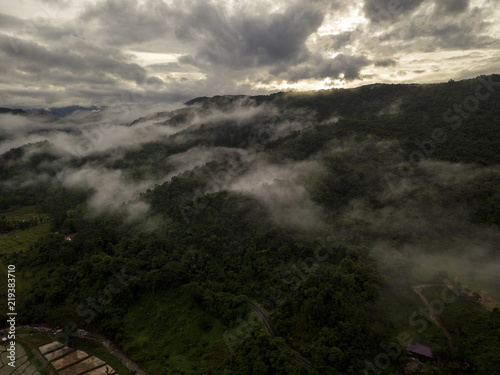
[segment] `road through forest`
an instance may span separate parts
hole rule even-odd
[[[276,337],[274,330],[268,318],[262,310],[255,304],[251,302],[248,302],[248,306],[256,313],[263,323],[267,331],[273,339]],[[296,362],[303,364],[308,368],[312,367],[311,366],[311,363],[304,358],[297,354],[296,353],[295,358],[294,358]]]
[[[417,293],[426,306],[430,317],[435,324],[443,330],[448,339],[451,350],[453,351],[454,349],[452,337],[451,335],[444,326],[442,322],[436,317],[432,308],[426,298],[422,293],[422,289],[429,287],[437,286],[438,285],[427,284],[425,285],[421,285],[413,286],[412,288],[415,293]]]

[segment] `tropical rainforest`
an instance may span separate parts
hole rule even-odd
[[[140,112],[131,103],[124,118],[107,108],[61,116],[44,112],[4,111],[0,116],[0,197],[1,301],[6,300],[6,265],[16,265],[18,324],[61,328],[56,339],[74,342],[77,328],[99,333],[114,342],[149,374],[414,374],[500,374],[500,189],[500,75],[490,75],[462,81],[428,85],[386,84],[311,92],[278,93],[267,96],[223,96],[197,98],[175,109]],[[432,347],[434,358],[415,358],[406,348],[416,343]],[[1,303],[1,326],[7,326],[6,304]],[[254,303],[267,318],[263,319],[248,306]]]

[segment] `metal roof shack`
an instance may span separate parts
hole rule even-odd
[[[408,353],[417,355],[423,357],[427,358],[432,359],[434,358],[432,350],[433,349],[429,346],[424,345],[417,343],[413,344],[415,345],[408,345],[406,349]]]

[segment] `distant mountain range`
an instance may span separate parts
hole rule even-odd
[[[8,113],[15,114],[25,114],[26,112],[21,109],[12,109],[8,108],[0,107],[0,114]]]
[[[54,107],[42,109],[33,108],[35,109],[12,109],[8,108],[0,107],[0,113],[23,114],[33,114],[48,115],[52,115],[56,117],[65,117],[77,111],[82,111],[89,112],[100,111],[105,107],[92,106],[88,107],[84,107],[77,105],[70,106],[57,108]]]

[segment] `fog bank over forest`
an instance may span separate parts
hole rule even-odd
[[[412,287],[421,284],[442,286],[448,281],[495,297],[500,294],[500,228],[500,164],[498,142],[500,92],[494,91],[465,117],[452,110],[487,80],[500,81],[499,75],[463,81],[432,85],[376,85],[353,89],[298,93],[279,93],[268,96],[223,96],[200,98],[178,107],[120,114],[107,107],[88,111],[82,109],[62,117],[47,112],[0,114],[0,209],[7,214],[29,207],[50,218],[45,234],[27,249],[5,256],[29,269],[41,266],[40,278],[25,290],[26,320],[59,322],[57,314],[74,320],[71,306],[83,296],[95,294],[117,267],[126,267],[142,281],[126,287],[121,300],[102,309],[95,323],[102,331],[136,353],[136,358],[154,371],[158,369],[131,333],[139,327],[151,338],[156,334],[141,326],[136,309],[143,303],[161,315],[162,303],[186,306],[186,313],[178,314],[186,331],[190,318],[206,330],[220,330],[218,340],[228,343],[224,331],[236,337],[240,349],[216,365],[234,369],[250,349],[259,347],[258,358],[277,354],[265,332],[249,339],[236,332],[248,313],[247,300],[265,300],[279,291],[284,297],[271,316],[277,333],[327,374],[332,368],[344,373],[360,373],[366,364],[354,354],[359,350],[369,360],[380,350],[378,344],[407,329],[409,310],[420,302]],[[444,359],[464,358],[488,366],[469,343],[473,336],[457,331],[462,340],[460,357],[449,350],[438,329],[412,333],[416,340],[431,342]],[[319,354],[329,339],[343,350],[342,362]],[[186,339],[166,331],[167,324],[160,329],[168,347]],[[218,349],[194,341],[184,346],[197,348],[207,355]],[[52,285],[56,280],[76,289],[71,296]],[[468,319],[458,314],[453,323],[460,327]],[[6,215],[1,224],[7,228],[15,226]],[[60,266],[57,270],[44,268],[44,262]],[[489,322],[489,311],[475,312]],[[164,357],[173,366],[180,366],[174,359]],[[74,235],[72,241],[64,241],[65,235]]]
[[[324,128],[335,129],[344,109],[333,106],[331,115],[326,117],[316,109],[284,106],[282,97],[270,102],[248,97],[219,97],[169,111],[147,112],[134,119],[134,112],[117,113],[110,108],[90,112],[76,111],[65,117],[33,113],[24,116],[1,114],[0,150],[8,155],[18,146],[21,157],[7,158],[4,169],[17,169],[18,173],[2,181],[2,187],[59,186],[89,191],[88,208],[94,215],[127,207],[128,214],[139,217],[150,212],[150,205],[139,199],[139,194],[167,182],[184,171],[207,168],[210,163],[229,163],[223,175],[206,172],[204,194],[227,190],[255,197],[263,204],[278,224],[319,233],[335,233],[339,222],[362,222],[364,234],[373,236],[374,254],[401,252],[412,266],[439,270],[449,264],[452,271],[476,278],[467,262],[480,263],[486,259],[491,272],[477,272],[481,280],[489,279],[498,268],[496,245],[500,241],[498,228],[470,221],[475,206],[482,203],[475,200],[472,205],[461,196],[473,182],[499,177],[499,167],[441,160],[425,159],[415,167],[410,176],[399,177],[394,185],[387,172],[399,164],[403,154],[401,140],[392,137],[376,138],[369,134],[329,139],[298,157],[288,150],[281,156],[275,145],[297,135],[307,141],[319,137]],[[399,97],[386,103],[364,102],[353,111],[361,113],[365,112],[381,119],[405,116],[406,99]],[[340,208],[333,217],[325,212],[325,194],[331,200],[326,205]],[[35,168],[21,168],[26,164],[34,164]],[[363,190],[360,196],[355,190]]]

